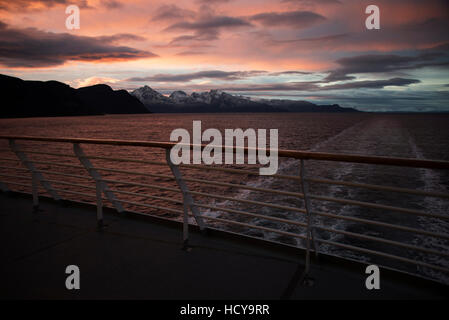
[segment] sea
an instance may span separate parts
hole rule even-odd
[[[163,114],[7,119],[0,119],[0,135],[12,135],[156,141],[169,141],[171,132],[181,127],[192,133],[192,121],[201,120],[202,129],[215,128],[224,133],[224,129],[278,129],[279,148],[320,152],[441,160],[449,161],[449,114],[312,113],[227,113],[223,114]],[[449,240],[395,229],[385,226],[361,223],[354,220],[343,220],[313,214],[313,225],[341,231],[337,233],[315,228],[315,238],[329,241],[316,244],[319,252],[398,269],[449,284],[449,273],[389,258],[389,254],[449,269]],[[304,200],[298,197],[230,187],[227,183],[253,187],[294,192],[303,192],[299,180],[277,178],[269,176],[246,175],[201,169],[181,168],[183,177],[198,180],[188,183],[189,189],[203,194],[194,196],[197,203],[218,208],[224,208],[302,222],[306,221],[305,213],[288,210],[284,207],[304,209]],[[313,179],[325,179],[405,188],[449,194],[449,170],[420,169],[400,167],[306,160],[305,165],[306,176]],[[169,201],[165,198],[182,200],[181,193],[138,185],[130,186],[123,182],[178,188],[176,183],[164,175],[172,176],[168,166],[163,165],[91,159],[95,167],[118,170],[123,172],[99,170],[103,178],[120,182],[108,183],[111,189],[125,192],[115,194],[119,199],[156,206],[182,210],[182,204]],[[449,216],[449,199],[338,185],[309,183],[309,194],[326,197],[366,202]],[[357,218],[449,235],[449,219],[432,218],[385,209],[371,208],[351,204],[311,199],[311,212],[330,213],[337,216]],[[202,207],[200,211],[202,215],[263,227],[258,229],[206,219],[206,224],[218,228],[293,246],[305,247],[303,239],[270,231],[266,228],[302,235],[307,231],[300,226]],[[48,163],[35,163],[36,167],[45,172],[58,172],[87,176],[87,172],[82,168],[58,166],[54,163],[80,165],[71,144],[17,141],[30,159]],[[152,148],[97,145],[81,145],[87,155],[161,162],[165,162],[165,150]],[[31,187],[9,184],[13,182],[30,185],[30,175],[26,171],[13,169],[22,165],[9,149],[8,141],[0,139],[0,180],[13,190],[31,192]],[[69,182],[90,187],[76,187],[51,182],[64,198],[95,204],[95,185],[92,180],[44,173],[45,178],[54,181]],[[124,204],[125,209],[182,221],[182,216],[173,212],[130,204]],[[298,159],[280,158],[278,174],[296,176],[300,175],[300,164]],[[227,165],[222,167],[257,171],[258,167],[253,165]],[[388,241],[406,243],[407,247],[371,240],[379,237]],[[29,153],[25,151],[57,153],[65,157]],[[414,250],[413,246],[429,249],[435,253]],[[371,254],[368,250],[386,253],[382,256]],[[259,202],[275,204],[271,207],[261,206]],[[352,233],[364,234],[364,238],[354,237]],[[159,174],[155,177],[147,177],[144,173]],[[225,182],[222,186],[206,182]],[[330,242],[340,243],[345,246],[333,246]],[[353,247],[363,248],[363,252],[351,249]],[[64,193],[64,189],[78,193]],[[144,198],[145,194],[158,198]],[[143,194],[135,196],[126,192]],[[107,200],[104,205],[112,206]]]

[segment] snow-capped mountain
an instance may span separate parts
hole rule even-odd
[[[131,94],[141,101],[144,105],[172,103],[170,99],[149,87],[149,86],[145,85],[145,86],[137,89],[131,92]]]
[[[173,91],[168,98],[148,86],[144,86],[130,93],[137,98],[152,112],[164,112],[168,113],[177,112],[352,112],[356,109],[342,108],[338,105],[324,106],[318,106],[312,103],[305,101],[283,100],[268,100],[264,99],[255,101],[248,97],[232,95],[228,93],[218,90],[212,90],[205,92],[194,92],[190,95],[183,91]]]
[[[193,98],[183,91],[174,91],[174,92],[170,94],[169,99],[171,99],[173,103],[177,104],[186,103],[191,103],[195,101]]]

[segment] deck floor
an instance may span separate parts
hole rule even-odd
[[[365,277],[363,264],[351,269],[331,263],[315,263],[312,267],[312,276],[316,283],[311,287],[305,287],[298,283],[298,276],[303,268],[302,255],[268,249],[262,245],[243,239],[238,240],[213,234],[206,235],[196,232],[191,233],[191,251],[181,250],[182,226],[131,219],[114,214],[105,214],[105,221],[108,225],[102,232],[97,232],[94,206],[64,205],[47,200],[41,200],[41,212],[32,213],[30,196],[0,193],[0,256],[1,266],[0,299],[278,299],[285,297],[292,299],[392,299],[447,298],[445,287],[423,286],[411,281],[398,280],[395,276],[381,276],[381,290],[368,291],[364,285]],[[81,290],[69,290],[65,289],[65,267],[73,264],[80,268]]]

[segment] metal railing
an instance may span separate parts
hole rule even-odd
[[[40,195],[48,195],[56,200],[65,199],[70,195],[96,201],[98,226],[103,227],[103,206],[112,205],[119,213],[126,212],[125,206],[146,208],[183,217],[183,243],[188,246],[190,217],[203,230],[215,223],[270,233],[303,241],[306,254],[305,274],[310,271],[310,254],[320,252],[320,244],[417,267],[426,268],[449,275],[449,233],[428,230],[417,225],[408,225],[352,215],[339,214],[331,211],[317,211],[313,204],[317,201],[377,210],[426,219],[436,224],[442,221],[449,221],[449,212],[429,212],[397,206],[314,194],[310,190],[310,185],[326,185],[435,198],[449,200],[449,193],[328,179],[309,176],[307,170],[308,161],[318,161],[445,170],[449,170],[449,162],[428,160],[323,153],[287,150],[278,150],[278,157],[299,160],[299,175],[276,174],[258,179],[277,179],[297,183],[301,191],[290,191],[231,182],[186,176],[180,171],[197,172],[214,172],[227,175],[259,176],[257,170],[201,165],[173,165],[169,155],[174,143],[99,139],[51,138],[15,136],[0,136],[0,141],[8,141],[9,146],[0,150],[0,190],[7,191],[13,188],[31,187],[34,209],[38,208]],[[318,218],[380,228],[409,234],[413,237],[422,236],[445,242],[437,249],[407,241],[331,227],[317,222]],[[166,153],[161,161],[99,155],[87,155],[80,144],[97,148],[101,145],[140,148],[151,150],[158,149]],[[216,193],[191,187],[188,183],[206,187],[219,187],[289,197],[302,201],[303,207],[241,198],[225,193]],[[197,200],[198,198],[231,202],[240,206],[248,205],[304,215],[304,219],[298,220],[243,210],[233,204],[232,208]],[[95,166],[92,161],[141,164],[152,168],[165,167],[168,172],[126,170],[119,167]],[[72,144],[73,153],[54,152],[39,150],[32,146],[27,148],[18,145],[18,141],[30,143]],[[256,219],[300,228],[302,232],[251,223],[248,219]],[[357,240],[353,243],[317,236],[320,231]],[[80,163],[30,159],[35,156],[70,158]],[[130,176],[169,181],[174,185],[128,180]],[[422,254],[439,257],[444,263],[434,263],[428,260],[418,259]],[[376,244],[371,249],[357,244],[361,240]],[[206,215],[202,209],[225,213],[219,216]],[[126,175],[127,179],[108,178],[112,173]],[[154,202],[131,201],[130,197],[148,199]],[[162,195],[156,195],[138,190],[158,190]],[[94,186],[81,183],[75,179],[94,182]],[[139,192],[123,190],[123,186],[136,188]],[[237,152],[238,147],[226,148],[227,152]],[[400,250],[392,252],[384,249],[392,247]],[[182,195],[178,197],[167,196],[167,193]],[[402,255],[396,252],[410,252],[414,254]],[[11,166],[10,162],[18,162],[20,166]],[[232,217],[246,217],[247,221]],[[16,156],[3,156],[9,152]],[[64,168],[63,172],[52,168]],[[250,148],[243,148],[247,153]]]

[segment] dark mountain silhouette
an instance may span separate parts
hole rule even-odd
[[[119,90],[115,91],[110,87],[103,84],[91,86],[77,89],[77,93],[83,103],[92,108],[97,112],[105,114],[144,113],[149,113],[148,109],[137,99],[125,90]]]
[[[148,109],[137,99],[124,90],[113,91],[108,85],[96,85],[79,89],[75,89],[63,83],[55,81],[25,81],[17,78],[4,75],[0,75],[0,91],[3,102],[0,111],[0,117],[38,117],[61,116],[97,115],[108,114],[122,114],[149,113]]]

